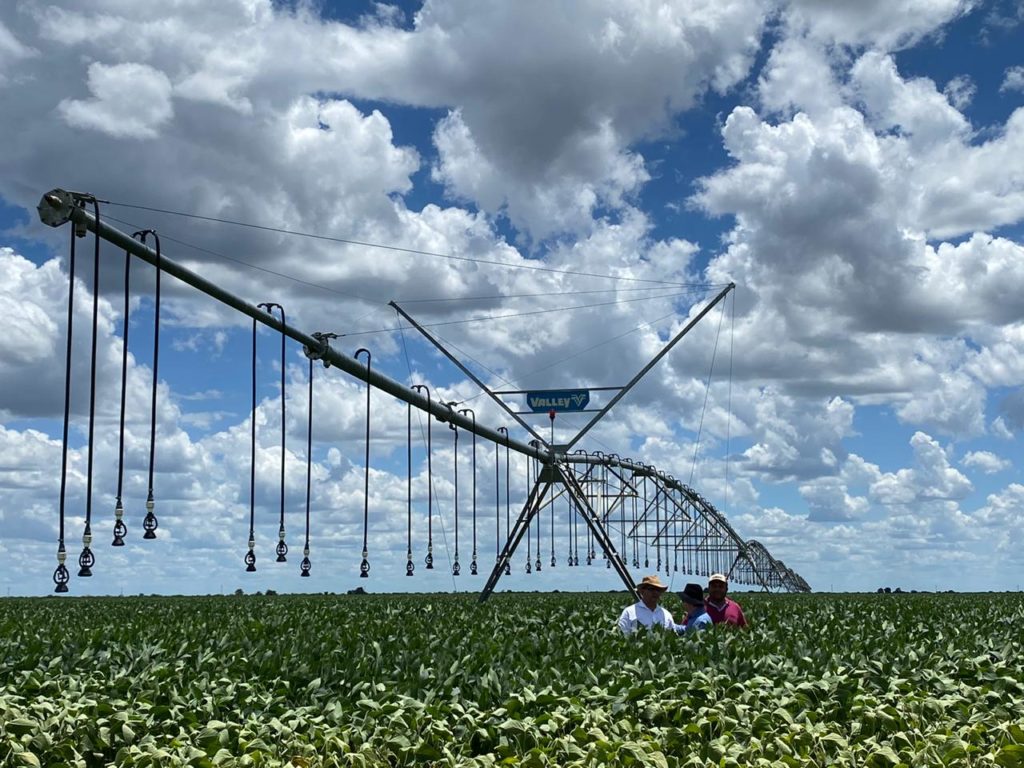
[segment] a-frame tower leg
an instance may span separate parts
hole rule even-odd
[[[639,599],[635,589],[635,582],[626,565],[615,548],[598,514],[590,505],[569,464],[547,464],[536,481],[480,595],[480,602],[486,601],[492,592],[533,519],[539,514],[546,496],[554,482],[562,484],[593,534],[596,541],[634,599]]]

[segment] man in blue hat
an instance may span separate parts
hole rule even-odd
[[[688,612],[682,625],[676,625],[676,631],[680,633],[688,632],[706,628],[712,626],[713,622],[705,607],[704,591],[698,583],[688,583],[683,591],[679,593],[679,597],[688,608]]]

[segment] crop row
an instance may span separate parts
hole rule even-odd
[[[684,638],[658,633],[626,640],[613,629],[622,595],[497,595],[484,606],[461,596],[143,598],[0,600],[0,759],[15,765],[602,765],[1024,765],[1024,672],[1021,667],[1024,602],[1019,595],[742,596],[752,626],[748,631],[715,630]]]

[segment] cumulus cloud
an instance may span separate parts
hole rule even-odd
[[[460,2],[427,4],[416,16],[413,32],[378,27],[358,35],[357,56],[333,62],[337,88],[364,97],[392,99],[422,106],[456,108],[435,134],[440,159],[436,172],[456,197],[473,200],[492,213],[504,212],[527,234],[539,238],[565,231],[577,232],[585,220],[576,215],[561,219],[561,206],[586,211],[597,205],[617,207],[647,178],[641,159],[627,149],[632,142],[671,129],[674,114],[692,105],[708,89],[723,91],[741,81],[749,66],[769,9],[751,0],[734,0],[712,4],[694,0],[675,6],[602,2],[570,15],[555,7],[539,7],[525,15],[517,9]]]
[[[1004,74],[1004,78],[1000,86],[1000,92],[1015,91],[1024,90],[1024,66],[1014,66],[1007,68]]]
[[[460,112],[453,112],[438,125],[434,136],[441,160],[433,170],[433,178],[444,184],[453,197],[472,202],[493,213],[507,212],[513,224],[539,238],[563,232],[586,232],[592,228],[595,211],[600,204],[621,209],[629,195],[635,192],[649,177],[641,158],[618,148],[624,143],[607,121],[566,151],[519,189],[509,189],[507,176],[502,166],[497,167],[476,143]]]
[[[961,111],[970,105],[977,91],[977,87],[972,78],[967,75],[961,75],[949,80],[943,89],[944,94],[954,108]]]
[[[74,127],[96,130],[117,138],[150,139],[158,137],[160,127],[173,117],[172,92],[171,82],[164,73],[145,64],[125,63],[108,66],[95,61],[88,69],[88,87],[92,96],[88,99],[64,99],[58,105],[58,111],[68,124]]]
[[[809,512],[808,519],[821,522],[849,521],[859,519],[867,510],[870,504],[866,498],[851,496],[838,478],[825,478],[818,481],[802,484],[799,488],[800,494],[807,504]]]
[[[770,111],[791,114],[796,111],[803,111],[812,116],[827,113],[841,105],[842,99],[837,86],[832,62],[824,49],[814,41],[804,36],[790,36],[782,39],[773,47],[766,63],[758,78],[758,95],[763,106]]]
[[[999,405],[1000,415],[999,420],[1005,427],[1014,432],[1019,433],[1024,430],[1024,388],[1019,388],[1003,398]]]
[[[901,132],[912,146],[928,147],[967,134],[970,124],[937,88],[935,83],[927,78],[903,79],[898,72],[893,58],[869,51],[857,61],[851,71],[852,86],[863,101],[876,129],[881,131],[894,130]]]
[[[895,50],[912,45],[922,38],[933,34],[944,25],[973,9],[976,0],[913,0],[897,4],[879,0],[869,0],[856,4],[825,4],[811,0],[791,0],[785,13],[788,23],[798,29],[805,29],[819,40],[851,46],[875,46],[883,50]]]
[[[789,478],[818,474],[832,468],[837,454],[842,454],[841,439],[851,433],[853,407],[839,397],[810,409],[807,403],[766,390],[760,397],[750,422],[756,441],[744,454],[748,470]]]
[[[911,424],[929,424],[947,434],[975,436],[984,433],[984,418],[985,388],[964,374],[938,374],[936,382],[937,387],[930,391],[916,392],[906,402],[897,408],[897,414],[901,420]]]
[[[1024,485],[1012,483],[1000,492],[990,494],[986,500],[986,504],[971,517],[983,526],[990,548],[1008,558],[1011,563],[1018,565],[1022,563],[1021,553],[1024,546]]]
[[[985,474],[995,474],[1005,470],[1011,466],[1011,462],[989,451],[971,451],[966,453],[962,461],[962,465],[968,468],[978,469]]]
[[[755,286],[758,298],[740,309],[740,328],[749,322],[752,338],[745,345],[790,361],[783,378],[790,390],[826,385],[865,402],[892,402],[900,419],[953,435],[982,435],[985,431],[985,389],[996,377],[1015,382],[1020,345],[1011,329],[1020,321],[1021,303],[1007,298],[1024,283],[1020,245],[1015,240],[977,233],[959,243],[929,242],[933,236],[1020,219],[1023,185],[1004,171],[1019,140],[1017,113],[1008,120],[1006,132],[984,143],[974,144],[969,124],[930,80],[901,78],[891,57],[872,51],[852,61],[848,104],[836,103],[831,71],[843,62],[816,48],[808,36],[781,42],[772,53],[759,86],[767,107],[784,117],[774,122],[762,119],[753,108],[738,107],[728,116],[721,133],[735,164],[703,179],[692,203],[710,214],[736,217],[724,252],[711,263],[709,274]],[[813,86],[785,89],[773,73],[818,60],[800,71],[814,73]],[[948,162],[975,179],[969,188],[948,171]],[[952,337],[967,336],[981,349],[974,350]],[[921,157],[942,157],[946,165],[919,162]],[[865,113],[851,108],[860,101]],[[796,98],[787,102],[775,92]]]
[[[996,437],[1005,440],[1011,440],[1015,437],[1013,433],[1006,424],[1005,420],[1001,416],[996,418],[992,421],[991,428],[992,434]]]
[[[883,474],[871,485],[871,496],[880,503],[891,506],[904,506],[916,503],[960,501],[974,488],[969,480],[960,472],[950,465],[948,451],[935,440],[924,433],[916,432],[910,442],[914,456],[914,467]]]
[[[763,537],[775,555],[825,571],[833,561],[878,571],[894,558],[925,570],[969,556],[972,538],[964,504],[972,487],[933,435],[951,436],[970,458],[961,465],[984,471],[985,432],[1010,441],[1023,422],[1013,394],[987,414],[993,387],[1015,394],[1024,383],[1024,254],[1012,228],[1024,215],[1024,109],[983,130],[965,117],[971,74],[946,83],[905,75],[894,52],[942,31],[974,6],[952,0],[874,1],[849,8],[800,0],[777,8],[764,2],[598,3],[571,15],[547,5],[530,13],[468,1],[429,2],[411,19],[381,7],[353,23],[324,20],[309,6],[230,0],[181,15],[179,6],[101,0],[90,6],[61,0],[0,11],[0,89],[21,119],[0,122],[0,196],[28,210],[55,183],[101,196],[338,238],[299,238],[106,206],[103,213],[166,233],[167,252],[250,301],[279,300],[299,328],[344,331],[346,351],[366,342],[389,373],[434,385],[438,397],[469,402],[479,391],[451,381],[434,353],[397,336],[354,334],[395,327],[385,301],[396,299],[425,321],[479,320],[436,328],[493,385],[546,386],[570,367],[579,384],[616,385],[650,358],[700,309],[687,283],[739,283],[729,314],[710,314],[590,437],[619,451],[627,447],[684,477],[691,462],[701,492],[736,509],[740,534]],[[17,331],[0,341],[6,455],[24,456],[24,467],[6,476],[12,507],[27,510],[18,532],[52,558],[52,486],[33,467],[59,459],[54,439],[6,420],[59,417],[63,390],[61,361],[67,277],[57,259],[30,262],[9,249],[0,253],[1,289]],[[232,553],[247,532],[248,403],[197,400],[170,372],[161,387],[159,476],[170,540]],[[313,561],[351,568],[361,509],[361,388],[339,376],[317,382],[314,510],[343,554]],[[652,139],[690,148],[688,113],[711,97],[724,100],[721,140],[730,162],[699,182],[686,216],[719,217],[724,239],[673,232],[643,207],[657,170],[646,156]],[[171,281],[165,284],[168,354],[217,356],[212,368],[233,364],[248,324]],[[383,402],[372,464],[381,528],[374,533],[374,567],[404,566],[404,467],[398,467],[405,414]],[[115,464],[109,428],[119,384],[119,269],[103,268],[100,309],[103,494]],[[260,553],[274,545],[280,400],[265,393],[257,411],[259,483]],[[292,502],[303,494],[305,360],[288,358],[288,494]],[[879,466],[849,449],[870,417],[915,434],[911,467]],[[148,350],[131,357],[130,493],[136,502],[147,447]],[[72,488],[77,526],[81,525],[83,386],[73,387]],[[186,527],[214,499],[228,530],[195,537]],[[92,287],[86,258],[76,288],[76,328],[88,326]],[[723,327],[736,351],[725,382]],[[340,240],[388,244],[424,253],[373,249]],[[503,423],[495,405],[482,403],[479,418]],[[74,357],[75,382],[87,379],[82,349]],[[133,287],[146,297],[153,275],[144,270]],[[572,436],[572,417],[558,418],[556,433]],[[420,501],[427,483],[419,463],[414,480]],[[805,510],[783,510],[793,497],[794,482]],[[159,578],[174,578],[139,547]],[[450,449],[441,447],[438,464],[450,470]],[[769,20],[773,49],[759,50]]]
[[[0,88],[6,83],[9,77],[7,70],[19,61],[37,55],[37,51],[19,41],[5,24],[0,19]]]

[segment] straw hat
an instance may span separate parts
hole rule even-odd
[[[651,588],[662,592],[668,589],[668,585],[662,583],[657,575],[649,575],[643,577],[640,583],[636,584],[636,589]]]

